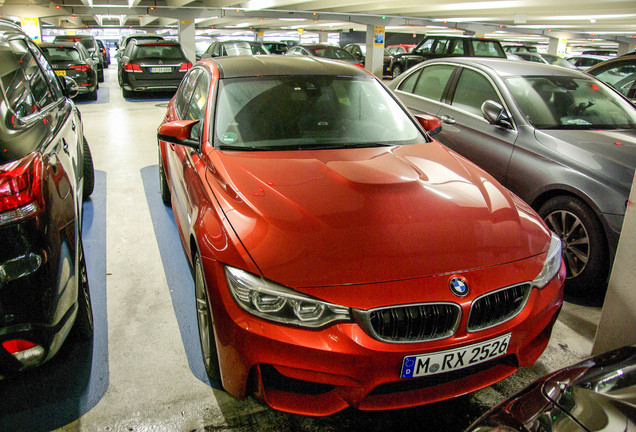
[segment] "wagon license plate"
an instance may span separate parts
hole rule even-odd
[[[401,374],[401,378],[413,378],[443,373],[457,370],[479,364],[504,355],[507,353],[511,337],[511,333],[479,343],[460,348],[432,353],[419,355],[406,356],[403,360]]]
[[[60,76],[64,76],[66,75],[66,71],[64,70],[55,70],[56,75]]]
[[[170,67],[151,67],[150,70],[151,73],[170,73],[172,70],[172,68]]]

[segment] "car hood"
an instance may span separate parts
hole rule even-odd
[[[207,177],[231,226],[250,255],[265,277],[291,287],[306,287],[379,282],[424,277],[492,266],[524,259],[546,251],[550,242],[549,232],[543,223],[527,205],[496,182],[490,175],[437,142],[408,146],[354,149],[256,152],[212,151],[210,156],[215,168]]]
[[[561,162],[569,166],[574,166],[578,170],[595,176],[610,179],[629,189],[632,184],[636,162],[636,130],[535,130],[535,136],[538,142],[544,146],[561,155]]]

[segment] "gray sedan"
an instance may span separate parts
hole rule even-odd
[[[430,60],[411,69],[389,84],[412,112],[436,115],[442,120],[443,127],[436,139],[482,167],[532,206],[561,238],[568,274],[566,290],[583,295],[603,292],[620,233],[636,165],[636,110],[628,101],[600,81],[580,72],[552,66],[498,59],[458,59]]]

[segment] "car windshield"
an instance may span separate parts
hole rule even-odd
[[[241,42],[234,42],[232,43],[224,43],[224,47],[226,51],[228,56],[251,55],[265,55],[269,54],[265,48],[259,43]]]
[[[275,76],[229,79],[221,81],[217,100],[215,129],[215,145],[221,149],[244,150],[293,150],[352,147],[367,147],[418,143],[426,141],[413,122],[385,89],[375,79],[331,76]]]
[[[527,120],[535,127],[539,129],[609,129],[636,128],[636,110],[625,100],[593,79],[583,77],[555,76],[532,76],[512,77],[505,79],[506,84]]]
[[[162,44],[157,44],[155,45],[138,45],[134,58],[138,60],[160,58],[158,59],[173,60],[183,59],[184,55],[179,46]]]
[[[341,48],[337,47],[321,47],[311,49],[312,54],[315,56],[332,59],[343,60],[349,60],[354,61],[355,59],[352,54]]]
[[[78,51],[74,48],[66,47],[43,47],[42,49],[45,55],[50,62],[76,61],[80,59],[80,55]]]

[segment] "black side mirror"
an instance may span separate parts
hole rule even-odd
[[[62,85],[63,93],[66,97],[72,98],[76,97],[79,92],[79,87],[76,81],[69,77],[63,76],[61,81]]]
[[[487,100],[482,104],[481,109],[483,115],[486,120],[491,124],[512,130],[513,126],[512,121],[505,110],[502,105],[492,100]]]

